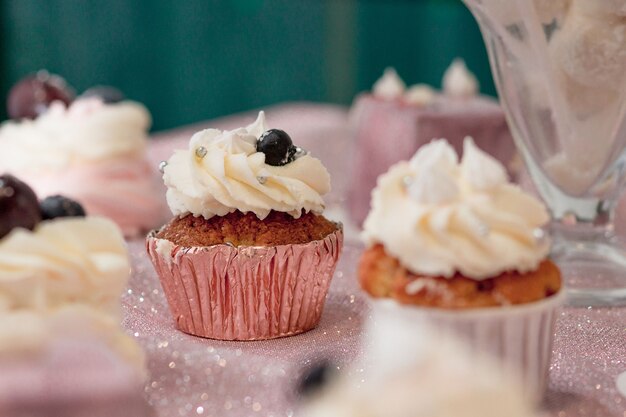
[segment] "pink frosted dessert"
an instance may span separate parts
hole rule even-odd
[[[40,313],[31,312],[3,313],[0,319],[0,416],[22,417],[41,416],[93,417],[130,416],[142,417],[150,415],[148,406],[142,396],[144,383],[143,356],[132,340],[122,332],[112,318],[90,307],[75,305],[68,305],[52,312]]]
[[[146,416],[146,406],[142,396],[146,374],[143,353],[135,342],[122,330],[120,295],[126,287],[130,272],[130,263],[125,241],[118,227],[109,219],[83,216],[84,212],[78,203],[68,199],[46,200],[40,204],[31,188],[11,175],[0,175],[0,370],[0,416],[22,417],[39,416],[89,417],[98,416]]]
[[[58,194],[66,195],[80,202],[90,214],[101,215],[111,218],[120,226],[127,237],[135,236],[161,223],[166,216],[166,208],[161,199],[162,188],[156,171],[146,157],[147,133],[150,123],[150,116],[146,108],[139,103],[128,101],[105,103],[97,97],[78,99],[67,107],[62,102],[55,102],[43,113],[33,120],[8,121],[0,127],[0,170],[19,176],[31,185],[40,198]]]
[[[393,69],[387,69],[381,79],[376,82],[372,92],[362,94],[356,98],[351,111],[351,120],[355,136],[355,155],[348,204],[352,219],[361,224],[369,210],[370,194],[376,183],[376,179],[392,165],[411,156],[423,145],[435,138],[446,137],[457,152],[461,153],[463,140],[467,136],[477,137],[477,145],[494,156],[506,166],[510,166],[514,158],[515,148],[502,110],[496,100],[478,94],[478,84],[476,79],[467,69],[462,60],[455,60],[444,75],[442,93],[427,85],[419,84],[408,88]]]

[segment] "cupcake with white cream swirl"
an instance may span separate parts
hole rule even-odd
[[[555,309],[562,299],[560,270],[549,258],[550,240],[543,228],[550,218],[543,204],[508,181],[505,169],[497,160],[478,149],[471,138],[465,138],[462,161],[446,140],[435,140],[421,148],[411,160],[398,163],[380,177],[372,195],[372,208],[364,224],[364,237],[368,247],[362,257],[358,273],[362,288],[374,298],[383,300],[374,307],[398,309],[403,316],[430,317],[443,327],[463,332],[477,348],[485,348],[517,365],[530,375],[528,392],[536,396],[545,385],[545,374],[549,361],[552,323]],[[520,359],[516,352],[522,345],[528,354]]]
[[[316,326],[320,318],[326,293],[341,249],[342,239],[341,226],[323,217],[324,203],[323,197],[330,189],[330,177],[322,163],[294,144],[287,133],[278,129],[267,129],[264,113],[260,112],[256,121],[249,126],[229,131],[209,129],[198,132],[191,137],[188,149],[175,151],[163,168],[167,202],[175,218],[159,230],[148,236],[148,250],[159,275],[178,327],[185,332],[212,338],[234,340],[266,339],[300,333]],[[216,290],[209,293],[200,289],[201,297],[188,297],[178,284],[182,279],[186,285],[208,285]],[[207,261],[212,265],[210,271],[202,267]]]
[[[0,170],[18,176],[31,185],[40,198],[58,194],[66,195],[80,202],[91,214],[109,217],[117,223],[128,237],[137,236],[162,222],[166,217],[166,208],[160,198],[161,188],[158,179],[158,172],[150,163],[147,156],[148,130],[152,120],[147,109],[139,103],[127,100],[116,102],[106,102],[100,97],[80,97],[69,104],[58,101],[51,102],[35,119],[11,119],[0,126]]]
[[[146,408],[141,398],[146,372],[143,353],[137,344],[121,328],[121,295],[126,287],[130,274],[129,256],[123,236],[119,228],[110,219],[86,216],[81,205],[65,197],[56,196],[39,201],[31,188],[13,175],[0,175],[0,367],[4,370],[0,375],[0,415],[43,415],[53,412],[59,415],[145,415]]]

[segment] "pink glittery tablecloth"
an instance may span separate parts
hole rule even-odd
[[[325,163],[332,175],[333,191],[328,197],[327,217],[345,220],[346,243],[327,300],[321,322],[317,329],[298,336],[261,342],[222,342],[189,336],[176,330],[157,277],[146,254],[143,240],[129,242],[132,257],[133,271],[129,289],[123,298],[125,314],[124,326],[144,348],[147,354],[150,377],[145,390],[146,399],[158,417],[195,416],[298,416],[298,402],[294,389],[305,367],[324,357],[337,364],[341,372],[360,373],[359,369],[348,367],[362,355],[361,343],[362,327],[369,314],[367,299],[357,286],[355,270],[362,248],[357,239],[357,232],[344,217],[343,205],[352,148],[345,109],[327,105],[294,104],[270,108],[268,112],[268,125],[288,131],[296,143],[310,150]],[[626,308],[564,308],[558,316],[549,388],[544,406],[550,416],[626,417],[626,387],[618,388],[618,382],[626,384]],[[203,127],[235,128],[253,121],[254,113],[218,119],[212,122],[157,135],[149,150],[154,163],[167,158],[173,149],[186,147],[190,134]]]

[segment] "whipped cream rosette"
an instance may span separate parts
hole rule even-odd
[[[7,121],[0,128],[0,169],[20,177],[31,185],[40,198],[58,194],[66,195],[81,202],[89,213],[107,216],[120,225],[126,236],[132,236],[143,230],[147,230],[164,219],[165,207],[159,196],[160,188],[155,171],[146,156],[147,134],[151,121],[150,115],[145,107],[138,103],[127,101],[112,104],[104,103],[99,98],[84,98],[75,101],[67,107],[63,103],[54,102],[47,111],[33,120]]]
[[[24,309],[38,311],[46,311],[55,309],[69,303],[78,303],[88,305],[118,317],[120,305],[119,298],[128,281],[130,268],[127,250],[122,236],[116,226],[105,218],[89,217],[87,218],[65,218],[41,222],[34,231],[17,228],[0,240],[0,311],[8,311]]]
[[[164,182],[168,188],[167,202],[175,218],[160,230],[151,233],[147,239],[147,249],[160,279],[177,326],[182,331],[200,336],[226,340],[256,340],[288,336],[312,329],[320,320],[326,294],[341,250],[343,238],[341,225],[333,224],[321,216],[324,206],[323,195],[330,190],[330,176],[320,161],[292,144],[285,132],[267,128],[262,111],[255,122],[246,127],[228,131],[209,129],[198,132],[191,137],[188,150],[175,151],[164,167]],[[297,235],[312,223],[330,225],[332,230],[316,237],[273,244],[262,243],[236,244],[226,238],[207,244],[194,244],[176,241],[183,236],[192,234],[203,242],[210,230],[220,235],[229,231],[244,229],[242,222],[252,223],[245,231],[267,229],[280,236]]]
[[[466,138],[462,160],[445,140],[435,140],[420,149],[411,160],[398,163],[381,176],[372,195],[372,209],[365,222],[363,236],[369,247],[363,255],[359,271],[359,278],[364,289],[379,300],[373,302],[373,317],[379,325],[399,325],[410,333],[418,323],[431,322],[443,333],[464,338],[475,352],[492,354],[501,360],[507,372],[522,379],[527,399],[539,400],[545,388],[551,350],[555,312],[563,299],[558,268],[547,259],[551,241],[542,229],[549,219],[546,209],[539,201],[508,181],[505,169],[497,160],[478,149],[471,138]]]
[[[467,68],[463,60],[456,58],[444,74],[442,84],[443,82],[443,89],[445,94],[451,97],[456,97],[465,98],[472,97],[478,94],[479,86],[477,79]]]
[[[168,187],[167,196],[168,205],[175,216],[188,213],[208,219],[216,215],[221,216],[234,211],[252,212],[262,220],[273,210],[288,213],[297,219],[303,211],[321,213],[324,209],[323,195],[330,191],[330,178],[326,169],[319,160],[300,150],[302,154],[286,165],[274,166],[265,163],[265,155],[257,150],[257,141],[267,129],[264,113],[260,112],[256,121],[247,127],[225,132],[214,129],[207,129],[194,134],[190,141],[188,150],[175,151],[164,169],[164,183]]]
[[[450,277],[457,272],[478,280],[492,277],[509,270],[524,272],[536,269],[540,262],[546,258],[550,248],[549,239],[536,239],[544,234],[540,228],[548,222],[549,216],[543,204],[508,181],[506,171],[500,163],[477,148],[472,139],[465,139],[463,160],[459,164],[456,152],[445,140],[436,140],[421,148],[410,161],[398,163],[381,177],[372,195],[372,208],[364,224],[364,237],[368,243],[378,242],[383,243],[387,252],[394,256],[411,271],[428,275]]]

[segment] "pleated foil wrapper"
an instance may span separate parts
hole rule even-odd
[[[501,364],[503,373],[508,378],[514,378],[521,383],[524,397],[530,402],[537,403],[543,398],[547,386],[554,334],[554,327],[557,311],[564,301],[564,290],[559,293],[544,300],[523,305],[461,310],[448,310],[402,305],[392,300],[372,300],[372,317],[370,325],[370,343],[377,347],[376,334],[380,333],[376,329],[391,325],[403,332],[413,332],[417,334],[426,325],[436,330],[430,337],[441,337],[442,342],[452,337],[464,343],[471,351],[494,358]]]
[[[204,247],[183,247],[166,240],[155,238],[156,231],[151,232],[146,239],[147,250],[161,283],[177,328],[192,335],[221,340],[262,340],[295,335],[315,328],[320,320],[326,297],[343,245],[343,230],[339,228],[323,239],[303,244],[296,244],[272,246],[248,246],[236,247],[223,244]]]

